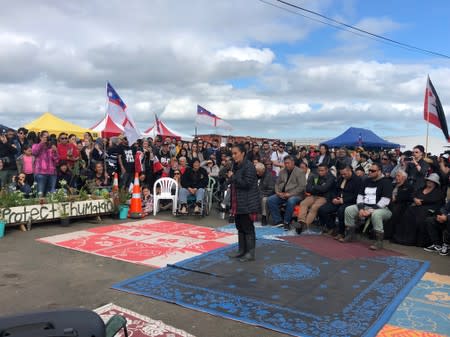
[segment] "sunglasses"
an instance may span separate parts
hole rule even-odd
[[[377,172],[379,170],[371,169],[368,171],[371,173]]]
[[[69,138],[65,137],[61,137],[60,140],[67,140]]]
[[[174,175],[180,175],[180,172],[175,172]]]
[[[382,160],[388,160],[388,158],[382,158]]]

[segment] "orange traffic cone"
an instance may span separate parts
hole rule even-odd
[[[113,179],[112,192],[118,192],[119,188],[118,179],[118,173],[114,173]]]
[[[131,201],[130,206],[130,210],[129,217],[134,219],[141,218],[143,214],[142,205],[141,195],[139,181],[139,175],[137,172],[135,175]]]

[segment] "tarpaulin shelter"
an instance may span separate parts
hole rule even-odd
[[[358,147],[360,146],[364,148],[398,148],[401,146],[398,144],[389,142],[383,139],[377,135],[372,131],[367,129],[351,127],[343,133],[335,138],[334,138],[322,143],[327,145],[331,148],[336,147]]]
[[[103,119],[92,127],[91,126],[92,131],[96,132],[98,134],[103,138],[108,138],[120,135],[124,132],[124,127],[115,123],[108,114],[107,114]]]
[[[157,136],[160,136],[164,138],[167,137],[174,138],[178,140],[180,139],[188,141],[190,141],[194,138],[192,136],[186,135],[175,131],[166,126],[166,124],[161,121],[162,120],[157,119],[152,126],[145,131],[142,135],[144,137],[152,137],[153,139]]]
[[[48,112],[46,112],[35,120],[24,126],[26,128],[30,131],[41,132],[39,131],[45,130],[49,132],[49,134],[57,134],[64,132],[70,134],[75,134],[77,137],[82,138],[85,132],[89,132],[94,136],[92,137],[97,137],[98,135],[90,129],[81,127],[72,123],[66,121]]]

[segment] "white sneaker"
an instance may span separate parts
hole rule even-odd
[[[444,256],[448,256],[450,253],[449,249],[450,247],[449,245],[444,243],[439,253],[439,255]]]
[[[433,244],[429,246],[425,248],[424,247],[424,251],[431,252],[440,252],[442,248],[440,245],[437,245]]]

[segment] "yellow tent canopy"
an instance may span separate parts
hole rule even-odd
[[[90,129],[81,127],[71,123],[63,120],[48,112],[46,112],[38,118],[25,126],[26,130],[38,132],[44,130],[48,131],[51,134],[55,134],[58,136],[60,132],[65,132],[69,134],[75,134],[77,137],[82,138],[85,132],[90,132],[95,139],[98,135]]]

